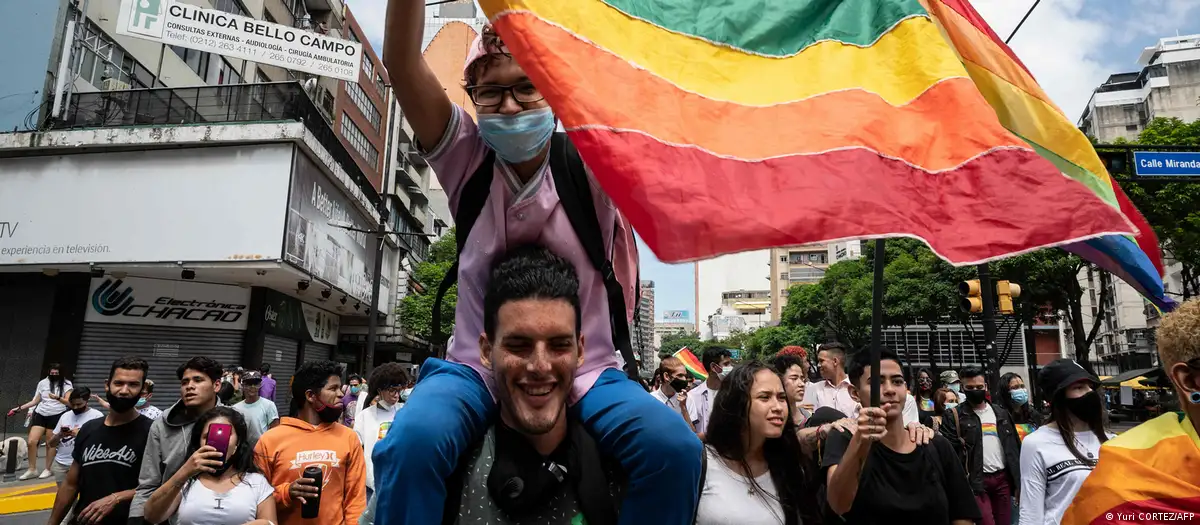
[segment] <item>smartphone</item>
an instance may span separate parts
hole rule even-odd
[[[218,423],[210,424],[205,445],[211,446],[221,453],[223,458],[227,456],[227,452],[230,436],[233,430],[230,424]]]

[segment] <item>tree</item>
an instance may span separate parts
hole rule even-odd
[[[800,326],[819,327],[837,340],[854,348],[860,347],[868,342],[871,317],[871,274],[861,259],[838,262],[827,269],[823,278],[818,283],[794,285],[789,289],[788,302],[781,315],[781,325],[796,327]]]
[[[781,325],[764,327],[751,332],[745,347],[748,357],[755,359],[765,359],[774,355],[786,346],[801,346],[809,349],[813,348],[823,340],[823,332],[819,327],[808,325],[791,326]]]
[[[418,264],[410,276],[424,288],[424,293],[410,293],[403,298],[397,310],[402,325],[411,334],[430,340],[432,335],[433,306],[437,289],[455,261],[457,250],[454,228],[432,244],[427,259]],[[457,284],[450,287],[443,299],[441,310],[441,330],[443,340],[447,338],[454,332],[454,315],[457,298]]]
[[[1120,185],[1153,228],[1166,254],[1173,260],[1181,264],[1182,290],[1172,292],[1181,294],[1184,300],[1200,296],[1200,184],[1193,182],[1170,182],[1158,180],[1123,180]],[[1139,136],[1137,144],[1153,145],[1200,146],[1200,120],[1186,123],[1177,118],[1160,118],[1152,120]]]
[[[702,344],[696,332],[683,332],[679,333],[664,334],[659,345],[659,358],[671,357],[682,348],[686,347],[690,349],[699,357],[700,348]]]

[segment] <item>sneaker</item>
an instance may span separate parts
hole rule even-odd
[[[39,476],[38,475],[39,479],[44,479],[48,478],[52,476],[52,474],[50,470],[46,469],[47,470],[43,470]]]
[[[21,481],[32,479],[37,476],[37,472],[33,470],[28,470],[17,479]]]

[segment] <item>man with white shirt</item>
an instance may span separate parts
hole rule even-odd
[[[105,416],[100,411],[89,407],[88,402],[91,395],[90,389],[86,387],[78,387],[71,391],[68,402],[71,410],[63,415],[59,420],[54,434],[49,443],[50,448],[57,446],[54,462],[51,467],[56,483],[61,486],[73,462],[74,440],[80,428],[87,422]]]
[[[696,412],[695,418],[697,422],[694,426],[696,432],[701,441],[705,441],[707,425],[711,414],[714,400],[723,380],[733,368],[732,355],[729,350],[720,347],[712,346],[702,352],[701,363],[707,374],[707,379],[704,385],[695,388],[688,393],[692,401],[691,405]]]
[[[674,357],[668,357],[661,361],[660,369],[662,373],[657,378],[660,384],[659,388],[651,391],[651,395],[680,414],[684,418],[692,432],[696,432],[697,418],[690,415],[687,401],[688,397],[687,387],[691,383],[689,374],[682,361]]]
[[[814,410],[824,407],[833,408],[849,417],[854,417],[857,413],[859,404],[852,394],[852,385],[845,371],[846,353],[845,346],[839,343],[828,343],[819,347],[818,358],[818,364],[823,380],[808,384],[802,404],[812,406]]]

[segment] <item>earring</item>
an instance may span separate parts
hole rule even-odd
[[[1189,401],[1193,404],[1200,404],[1200,392],[1191,392],[1189,397]]]

